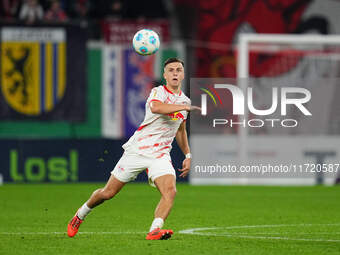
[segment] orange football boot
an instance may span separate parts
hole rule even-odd
[[[170,238],[173,234],[173,232],[172,230],[168,230],[157,228],[147,234],[146,239],[147,240],[166,240]]]
[[[80,224],[84,221],[80,219],[77,215],[77,212],[75,215],[68,224],[68,236],[71,237],[75,236],[77,233],[79,229],[80,225]]]

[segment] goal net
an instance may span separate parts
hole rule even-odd
[[[288,108],[285,119],[293,119],[297,121],[297,126],[293,128],[288,128],[280,126],[274,128],[266,127],[260,129],[250,128],[241,129],[239,133],[239,158],[245,162],[249,161],[249,150],[255,144],[258,152],[269,143],[276,162],[286,164],[290,162],[298,166],[302,165],[306,174],[298,179],[294,178],[285,180],[289,183],[311,184],[316,183],[326,183],[331,184],[335,181],[336,173],[329,171],[328,167],[339,162],[340,154],[339,148],[340,140],[340,105],[339,101],[340,95],[340,36],[304,35],[293,35],[245,34],[240,36],[238,47],[238,60],[237,73],[239,80],[239,85],[245,89],[250,85],[253,89],[254,104],[259,108],[268,109],[272,102],[272,90],[274,86],[278,89],[285,87],[301,87],[310,91],[311,99],[307,105],[312,115],[311,119],[301,114],[297,107]],[[282,119],[282,112],[278,111],[269,116],[274,119]],[[290,151],[295,151],[295,158],[290,158]],[[316,171],[304,168],[315,165]],[[319,171],[322,164],[327,166],[325,170]],[[252,114],[246,114],[245,118],[250,119]],[[242,82],[243,79],[249,79],[248,82]],[[266,118],[261,116],[256,118]]]
[[[210,142],[213,147],[204,153],[199,153],[200,157],[193,165],[202,165],[204,155],[210,153],[220,164],[246,166],[250,169],[254,166],[266,166],[266,171],[271,167],[277,167],[277,173],[267,174],[260,170],[239,172],[231,176],[222,173],[211,175],[207,178],[194,170],[190,180],[194,184],[215,183],[226,184],[312,185],[317,184],[335,184],[339,171],[340,157],[340,36],[300,35],[245,34],[239,36],[237,51],[237,87],[241,89],[245,97],[245,114],[237,116],[239,123],[247,123],[243,126],[238,126],[233,134],[217,134],[206,137],[194,134],[193,140],[194,147],[204,150],[204,143]],[[268,115],[262,115],[250,110],[249,102],[251,98],[251,105],[257,110],[262,111],[276,108]],[[296,99],[295,103],[285,103],[287,99]],[[214,162],[206,158],[207,164],[213,166]],[[310,94],[310,100],[304,93],[300,93],[297,89]],[[306,109],[311,115],[304,114],[302,108]],[[293,93],[286,93],[283,98],[284,91],[290,91]],[[302,107],[297,107],[299,101]]]

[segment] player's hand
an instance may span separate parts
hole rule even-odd
[[[182,169],[177,169],[181,172],[183,172],[179,176],[183,178],[187,176],[190,170],[191,160],[190,158],[186,158],[186,160],[185,158],[182,164]]]
[[[195,111],[196,110],[201,111],[201,108],[197,106],[188,105],[186,109],[186,111]]]

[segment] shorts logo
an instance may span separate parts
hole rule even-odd
[[[63,97],[66,87],[66,62],[65,31],[61,29],[23,28],[3,28],[1,32],[2,37],[1,50],[1,54],[2,64],[0,72],[1,76],[1,87],[2,93],[9,106],[16,111],[26,115],[37,116],[52,110]]]

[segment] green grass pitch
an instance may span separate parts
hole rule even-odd
[[[190,186],[182,183],[177,186],[178,192],[173,210],[164,227],[173,229],[175,233],[169,241],[146,241],[145,236],[153,218],[153,212],[159,198],[158,191],[145,184],[129,184],[113,199],[94,209],[81,226],[79,234],[73,238],[69,238],[66,233],[66,225],[77,209],[88,197],[94,189],[102,186],[102,184],[62,184],[58,185],[40,184],[22,185],[6,184],[0,187],[0,254],[163,254],[319,254],[340,254],[340,187],[275,187],[237,186]]]

